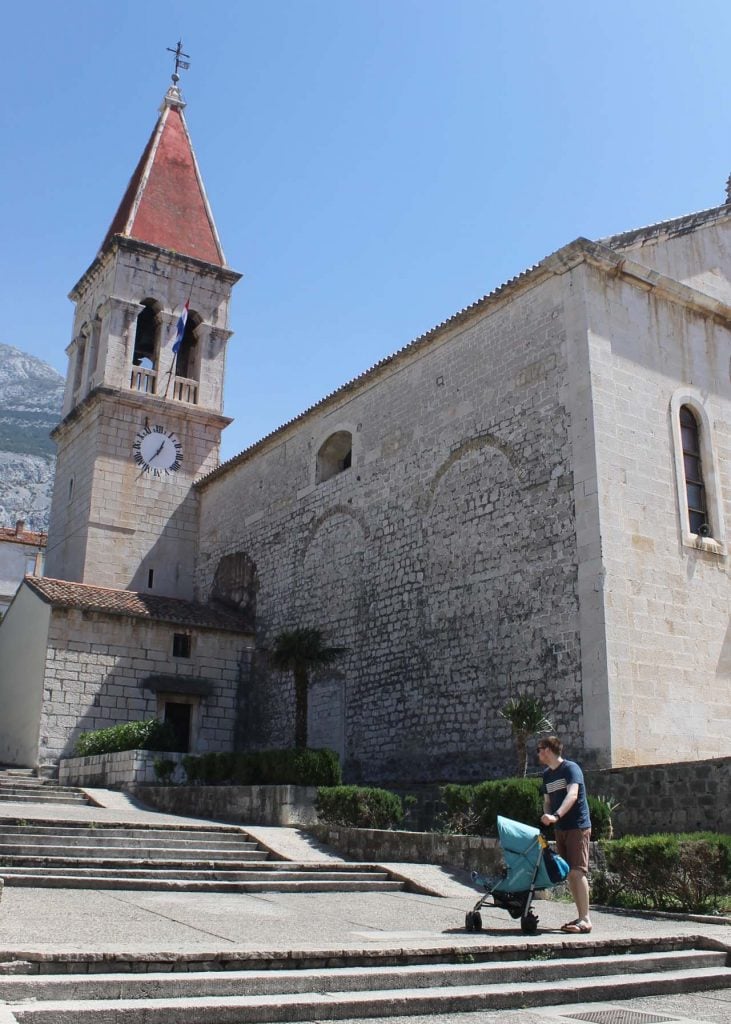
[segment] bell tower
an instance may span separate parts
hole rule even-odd
[[[184,118],[177,71],[160,107],[159,117],[95,260],[69,294],[75,311],[62,420],[52,434],[58,448],[45,571],[48,577],[188,599],[193,598],[193,568],[198,537],[197,502],[193,481],[218,466],[221,432],[230,420],[223,415],[223,387],[231,289],[241,276],[227,267]]]

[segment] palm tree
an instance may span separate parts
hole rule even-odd
[[[540,731],[553,729],[552,724],[546,719],[541,702],[536,698],[525,695],[509,700],[498,713],[510,723],[516,747],[518,770],[524,778],[527,774],[528,756],[528,741],[529,737]]]
[[[310,672],[333,662],[346,652],[346,648],[325,646],[321,629],[303,627],[280,633],[275,637],[273,649],[270,656],[273,666],[282,671],[291,671],[294,677],[295,689],[295,746],[299,748],[307,747],[308,692]]]

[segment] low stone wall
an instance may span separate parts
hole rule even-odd
[[[423,832],[413,832],[367,829],[321,824],[314,824],[306,830],[345,856],[361,861],[425,863],[468,871],[475,870],[485,875],[496,875],[503,864],[498,840],[493,838]]]
[[[614,814],[615,835],[650,834],[661,832],[713,831],[731,834],[731,757],[699,761],[670,763],[598,770],[586,772],[587,791],[595,796],[607,796],[621,804]]]
[[[312,787],[282,785],[240,786],[139,786],[129,787],[136,797],[149,806],[166,813],[207,818],[247,825],[312,827],[317,819],[314,807],[317,789]]]
[[[147,805],[165,813],[214,819],[242,824],[278,826],[310,826],[318,820],[315,811],[316,787],[292,786],[211,786],[159,785],[153,764],[158,758],[173,761],[177,766],[172,778],[174,784],[186,778],[181,763],[185,754],[139,750],[133,750],[99,755],[61,760],[59,767],[59,782],[63,785],[120,789],[130,792]]]
[[[141,784],[153,784],[158,780],[154,768],[154,762],[159,759],[171,760],[178,766],[172,780],[183,779],[181,764],[184,754],[143,750],[129,750],[119,752],[65,759],[59,761],[59,781],[61,785],[121,789],[125,789]]]

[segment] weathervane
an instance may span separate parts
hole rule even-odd
[[[177,86],[177,84],[180,79],[178,72],[180,69],[187,70],[190,66],[190,55],[184,53],[182,49],[182,40],[179,40],[175,49],[167,48],[167,50],[175,55],[175,70],[172,76],[173,84]]]

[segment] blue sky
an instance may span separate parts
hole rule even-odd
[[[614,3],[471,0],[207,0],[62,0],[5,5],[0,128],[3,322],[0,340],[39,356],[64,373],[73,312],[65,295],[94,257],[152,127],[172,69],[166,49],[181,38],[192,60],[182,79],[189,126],[228,262],[245,276],[234,291],[225,411],[236,419],[224,434],[223,457],[233,455],[391,352],[580,234],[594,238],[721,204],[730,167],[728,51],[731,4],[717,0],[618,0]]]

